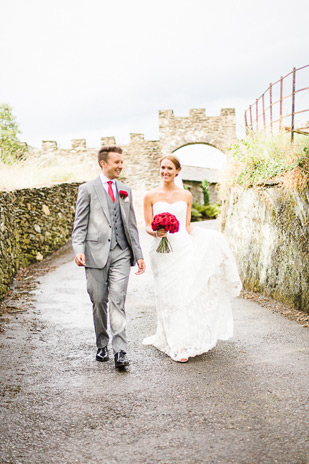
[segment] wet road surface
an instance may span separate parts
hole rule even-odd
[[[156,323],[152,277],[149,266],[146,274],[137,277],[132,270],[127,301],[128,330],[130,367],[124,372],[115,370],[112,357],[108,363],[95,362],[95,345],[91,307],[86,290],[84,270],[74,266],[72,251],[68,248],[48,261],[49,272],[35,278],[37,284],[23,290],[16,300],[16,309],[4,317],[0,338],[1,371],[0,464],[74,464],[115,463],[180,464],[258,464],[309,464],[308,428],[308,329],[250,301],[239,298],[233,301],[235,336],[227,342],[220,342],[213,350],[184,364],[176,363],[154,348],[141,346],[142,339],[153,333]],[[146,257],[150,239],[141,231],[143,247]]]

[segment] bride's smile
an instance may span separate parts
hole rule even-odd
[[[177,170],[173,162],[168,159],[164,159],[161,164],[160,169],[160,175],[164,182],[171,183],[175,180],[174,179],[178,174],[179,170]]]

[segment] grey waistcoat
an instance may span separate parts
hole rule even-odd
[[[122,220],[120,208],[119,195],[117,195],[114,204],[108,193],[104,189],[106,196],[107,194],[109,212],[110,216],[111,224],[111,245],[110,249],[113,250],[118,242],[121,249],[125,249],[129,247],[125,234]]]

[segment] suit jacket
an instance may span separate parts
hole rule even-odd
[[[79,253],[85,254],[86,263],[86,267],[102,269],[105,266],[110,252],[111,236],[111,224],[107,197],[102,184],[100,177],[81,185],[79,189],[76,207],[75,219],[72,236],[72,243],[75,255]],[[125,199],[120,197],[120,208],[125,234],[132,253],[131,265],[134,266],[137,260],[143,258],[142,252],[139,241],[139,238],[133,206],[131,189],[120,181],[116,180],[117,191],[124,190],[129,194]]]

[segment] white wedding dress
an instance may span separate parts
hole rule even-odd
[[[159,243],[160,238],[154,238],[151,246],[150,255],[151,265],[154,276],[155,286],[157,318],[157,329],[155,334],[143,340],[143,345],[153,345],[176,361],[198,355],[208,351],[216,345],[218,339],[226,340],[233,335],[233,321],[230,303],[231,298],[239,295],[242,286],[234,258],[222,233],[216,231],[194,227],[190,235],[185,228],[187,207],[185,200],[170,204],[160,200],[153,205],[153,215],[168,211],[176,216],[180,224],[179,232],[174,234],[166,234],[174,252],[166,253],[157,253],[156,249]]]

